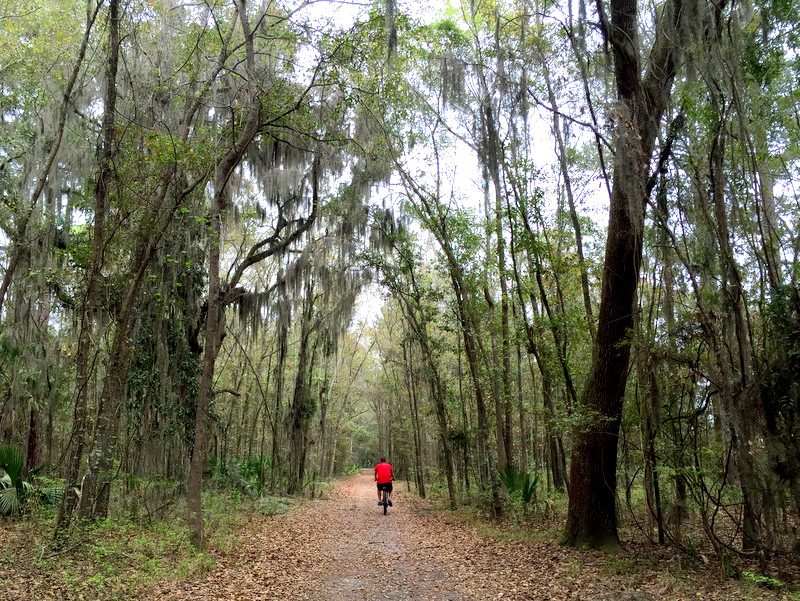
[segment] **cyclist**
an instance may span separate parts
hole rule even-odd
[[[375,466],[374,473],[375,480],[377,484],[378,505],[382,504],[381,494],[383,490],[386,490],[388,495],[388,505],[392,507],[392,501],[391,501],[393,486],[392,487],[393,473],[393,469],[391,464],[387,463],[385,457],[381,457],[380,462]]]

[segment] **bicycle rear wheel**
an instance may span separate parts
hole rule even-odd
[[[383,511],[384,515],[388,514],[387,513],[388,503],[388,494],[386,490],[383,491],[382,499]]]

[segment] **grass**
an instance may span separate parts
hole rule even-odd
[[[508,519],[504,521],[486,520],[482,514],[470,508],[461,508],[458,513],[463,521],[467,522],[481,535],[497,541],[531,543],[552,541],[558,533],[555,527],[548,527],[548,523],[540,523],[536,520],[522,523],[515,519]]]
[[[160,581],[172,579],[182,580],[189,577],[201,575],[215,566],[210,555],[195,552],[189,543],[188,531],[181,521],[173,522],[175,527],[161,522],[150,526],[139,526],[127,521],[111,520],[98,523],[73,539],[72,545],[66,553],[46,553],[30,566],[39,571],[52,574],[58,589],[60,581],[74,596],[101,599],[124,598],[151,587]],[[209,533],[210,544],[217,545],[223,534],[213,529]]]
[[[781,594],[781,597],[787,601],[800,601],[800,591],[796,590],[790,590],[784,582],[776,578],[749,571],[742,571],[741,576],[742,582],[756,588],[765,588],[777,591]]]
[[[515,498],[505,500],[503,507],[504,515],[500,521],[493,519],[491,511],[491,499],[471,499],[468,504],[462,505],[452,513],[453,518],[472,527],[482,535],[495,540],[511,542],[550,542],[557,537],[563,524],[562,518],[566,513],[567,495],[545,495],[540,491],[538,504],[532,505],[526,517],[521,501]],[[429,499],[437,509],[449,511],[446,495]]]
[[[0,598],[24,590],[26,586],[46,586],[51,590],[63,590],[72,598],[104,600],[147,598],[147,592],[158,583],[168,581],[178,582],[205,574],[215,568],[214,552],[226,552],[236,547],[249,515],[274,513],[290,506],[285,500],[268,500],[255,502],[228,494],[208,494],[203,496],[208,553],[196,552],[190,544],[184,506],[176,505],[158,521],[145,526],[122,517],[98,522],[81,533],[74,533],[63,548],[56,550],[51,545],[54,517],[52,513],[39,511],[12,522],[0,522]]]
[[[622,555],[610,555],[602,566],[602,570],[611,576],[619,577],[624,576],[631,577],[635,577],[640,568],[637,561],[633,557]]]

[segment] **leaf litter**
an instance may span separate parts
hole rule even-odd
[[[605,553],[561,548],[549,542],[520,542],[495,540],[479,534],[471,524],[452,518],[451,512],[434,510],[429,502],[395,489],[393,506],[385,517],[379,505],[370,473],[343,480],[320,499],[309,501],[286,513],[251,521],[238,549],[212,574],[200,580],[167,585],[149,597],[159,601],[178,599],[296,600],[307,599],[338,601],[377,599],[426,601],[541,600],[594,600],[629,591],[634,598],[676,601],[699,600],[714,601],[779,600],[785,598],[773,591],[743,587],[740,583],[724,580],[709,567],[698,565],[693,572],[684,567],[679,578],[670,573],[674,568],[669,555],[655,545],[630,548],[625,561],[611,561]]]
[[[139,590],[123,585],[115,591],[96,591],[96,596],[70,590],[56,574],[25,570],[16,561],[3,562],[0,578],[0,601],[96,599],[122,599],[156,601],[235,601],[306,600],[481,601],[495,599],[517,601],[567,600],[572,601],[636,600],[641,601],[797,601],[797,595],[724,579],[718,566],[685,560],[679,571],[675,553],[667,547],[645,543],[630,543],[626,554],[612,556],[599,552],[560,548],[547,541],[507,540],[481,534],[475,524],[449,511],[438,511],[432,503],[395,488],[394,505],[385,516],[378,504],[371,474],[363,474],[338,482],[320,498],[305,502],[285,512],[269,516],[250,514],[233,543],[210,548],[214,566],[201,575],[182,576]],[[0,542],[10,542],[9,533],[0,528]]]

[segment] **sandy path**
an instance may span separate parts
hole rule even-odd
[[[431,557],[428,541],[423,541],[408,527],[419,511],[416,506],[405,502],[402,491],[397,489],[393,497],[394,505],[385,516],[378,505],[374,481],[370,475],[363,475],[343,484],[333,498],[322,502],[334,505],[327,510],[330,527],[320,539],[322,556],[328,565],[321,598],[330,601],[344,601],[360,599],[388,599],[392,600],[421,599],[459,601],[464,597],[447,577],[438,562]],[[335,506],[340,499],[348,499],[346,505]]]
[[[768,591],[744,596],[733,584],[707,579],[696,589],[675,588],[669,563],[660,565],[648,559],[638,566],[635,551],[616,560],[600,553],[562,549],[547,542],[504,542],[483,537],[472,528],[453,519],[448,512],[432,511],[426,502],[404,494],[405,483],[395,487],[394,506],[385,517],[379,507],[372,477],[369,472],[338,483],[322,497],[274,517],[253,517],[238,545],[227,552],[215,552],[217,567],[201,580],[164,585],[146,598],[161,600],[297,600],[342,601],[356,600],[433,601],[483,601],[489,599],[524,601],[566,600],[583,601],[618,598],[605,594],[637,591],[635,598],[659,601],[774,599]]]
[[[422,538],[412,526],[426,510],[404,498],[403,485],[395,487],[393,505],[386,516],[378,505],[373,477],[367,473],[341,482],[323,498],[308,502],[289,512],[262,520],[254,519],[243,544],[218,558],[219,570],[215,570],[205,580],[168,585],[153,594],[155,599],[264,599],[314,599],[332,601],[362,600],[366,599],[460,601],[468,598],[445,572],[441,563],[431,552],[432,541]]]

